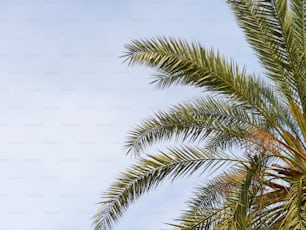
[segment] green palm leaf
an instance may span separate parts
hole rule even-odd
[[[224,141],[219,140],[219,145],[225,145],[226,139],[230,138],[229,144],[233,143],[233,137],[238,142],[246,136],[251,128],[265,128],[265,121],[263,117],[250,115],[247,111],[248,107],[240,104],[230,103],[224,100],[209,98],[198,99],[188,103],[180,104],[172,108],[169,112],[165,113],[160,112],[154,117],[143,122],[135,129],[131,132],[128,140],[126,146],[129,152],[133,151],[137,153],[141,152],[145,147],[150,145],[159,141],[163,141],[181,137],[184,140],[194,141],[199,140],[204,140],[207,136],[222,137]]]
[[[141,159],[138,164],[134,165],[131,169],[124,172],[103,196],[104,200],[101,204],[102,205],[100,210],[95,217],[95,229],[103,229],[110,228],[115,220],[116,220],[122,215],[124,210],[140,196],[144,193],[154,188],[162,182],[167,177],[173,180],[181,176],[190,175],[196,171],[203,173],[208,169],[212,169],[216,170],[225,164],[243,162],[243,160],[236,158],[230,158],[225,155],[218,154],[213,156],[197,148],[192,148],[184,147],[181,149],[170,149],[169,152],[154,156],[152,155],[147,158]]]

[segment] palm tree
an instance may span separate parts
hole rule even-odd
[[[306,33],[306,0],[227,0],[242,28],[249,43],[256,53],[265,70],[262,76],[247,73],[245,69],[241,69],[232,61],[225,58],[219,53],[195,43],[190,44],[182,40],[159,38],[148,40],[136,40],[127,45],[126,59],[130,65],[142,64],[155,68],[158,74],[152,83],[161,89],[174,85],[185,85],[198,87],[211,94],[188,102],[179,104],[144,121],[131,132],[126,146],[129,153],[135,153],[138,157],[138,162],[126,171],[113,183],[105,194],[99,210],[94,218],[95,229],[109,229],[123,214],[130,204],[143,194],[159,185],[165,179],[172,180],[198,172],[203,173],[207,170],[215,170],[216,174],[210,182],[198,187],[188,203],[188,207],[172,226],[177,229],[306,229]],[[179,146],[170,147],[167,151],[152,155],[143,154],[145,148],[161,141],[171,140],[179,137]]]

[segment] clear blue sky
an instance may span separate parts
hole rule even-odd
[[[236,24],[228,6],[221,0],[167,0],[0,0],[0,179],[1,183],[0,196],[0,230],[78,230],[91,229],[91,218],[98,208],[99,197],[117,175],[134,161],[122,149],[127,132],[141,120],[157,111],[200,94],[197,90],[190,88],[173,88],[162,91],[155,91],[149,84],[153,70],[141,67],[127,67],[119,57],[123,54],[125,44],[134,39],[156,36],[167,36],[183,38],[189,41],[197,41],[209,47],[217,48],[228,57],[233,57],[241,65],[246,64],[250,71],[259,72],[255,57],[244,41],[241,31]],[[153,230],[167,227],[162,223],[169,222],[179,214],[184,205],[184,201],[192,191],[193,185],[205,179],[193,178],[170,185],[167,183],[159,189],[145,196],[132,206],[118,225],[114,226],[115,230]]]

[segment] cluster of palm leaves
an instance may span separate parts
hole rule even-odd
[[[216,170],[216,175],[210,182],[198,187],[188,203],[188,207],[171,227],[178,229],[306,229],[306,57],[306,0],[227,0],[247,38],[265,70],[262,76],[248,73],[212,49],[208,50],[200,44],[188,43],[182,40],[159,38],[131,42],[127,47],[126,58],[130,65],[143,64],[154,68],[158,72],[152,83],[159,88],[165,88],[174,85],[186,85],[201,88],[208,95],[173,107],[166,112],[161,112],[144,121],[131,132],[127,144],[128,152],[138,155],[138,163],[122,173],[103,196],[101,207],[94,218],[95,230],[111,228],[129,206],[140,196],[158,185],[166,179],[172,180],[198,172],[203,173],[208,170]],[[171,140],[178,137],[178,146],[169,148],[167,151],[152,155],[144,154],[145,149],[155,143]]]

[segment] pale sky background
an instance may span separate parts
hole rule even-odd
[[[86,0],[0,0],[0,175],[0,230],[77,230],[92,229],[91,218],[97,210],[100,195],[123,169],[135,161],[126,155],[122,147],[128,132],[141,120],[172,105],[200,95],[200,91],[190,88],[177,87],[161,91],[154,90],[149,84],[153,70],[142,67],[129,67],[119,58],[123,53],[125,44],[134,39],[147,38],[154,36],[168,36],[201,42],[207,47],[214,47],[228,57],[234,57],[239,64],[246,64],[250,72],[259,72],[253,53],[248,47],[228,7],[223,0]],[[137,201],[114,228],[116,230],[154,230],[168,227],[164,223],[169,222],[179,215],[184,206],[184,202],[198,183],[206,178],[194,178],[171,184],[167,183]],[[151,153],[157,152],[152,148]]]

